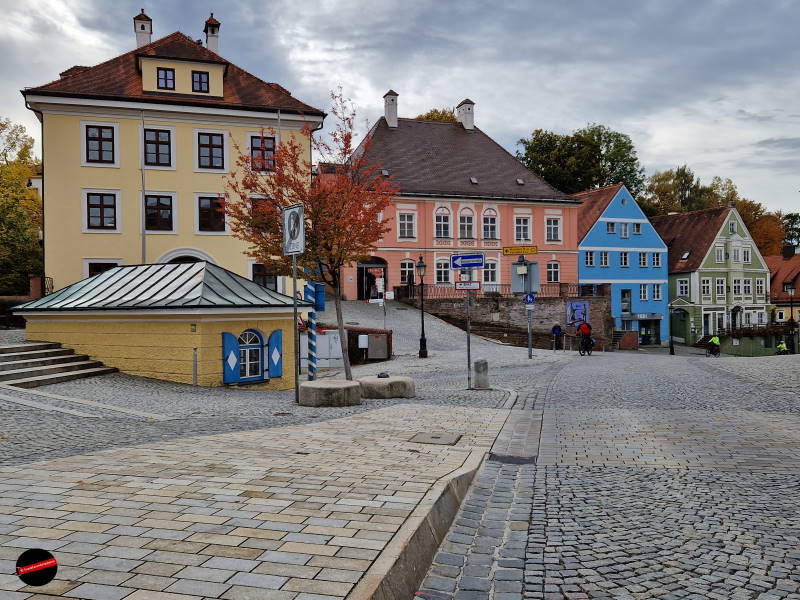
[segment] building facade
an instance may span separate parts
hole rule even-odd
[[[611,312],[618,330],[637,331],[640,345],[655,345],[668,343],[669,337],[669,318],[667,288],[667,247],[625,186],[620,184],[572,195],[581,202],[578,225],[579,251],[579,282],[583,285],[611,284]]]
[[[536,246],[539,254],[528,254],[525,258],[537,263],[542,286],[558,287],[562,282],[577,283],[577,241],[576,236],[578,201],[557,190],[536,176],[474,124],[475,103],[466,99],[456,108],[458,122],[435,122],[397,117],[397,94],[391,90],[384,96],[385,114],[372,129],[368,157],[394,179],[401,191],[382,218],[388,221],[389,230],[378,244],[373,256],[346,270],[343,292],[350,299],[368,299],[378,294],[381,280],[385,289],[417,283],[414,265],[421,256],[428,267],[424,282],[444,287],[453,286],[457,278],[470,276],[479,279],[486,290],[511,290],[512,264],[518,256],[503,256],[503,246]],[[450,271],[450,254],[482,252],[486,259],[486,267],[461,274]]]
[[[669,295],[672,308],[672,330],[675,340],[694,343],[703,337],[726,330],[767,324],[770,311],[770,272],[764,260],[738,212],[732,207],[720,207],[704,210],[653,217],[651,222],[668,247]]]
[[[784,247],[781,255],[764,257],[766,263],[770,270],[771,282],[770,288],[771,292],[770,298],[774,307],[772,322],[779,323],[786,323],[793,319],[795,323],[800,322],[800,255],[794,246],[788,245]]]
[[[232,237],[221,203],[225,175],[236,167],[237,150],[251,156],[250,169],[268,170],[277,143],[292,138],[311,146],[300,133],[303,126],[320,127],[324,113],[297,100],[278,84],[264,82],[217,55],[220,24],[212,15],[205,23],[206,46],[178,32],[152,42],[152,20],[143,13],[133,18],[138,48],[93,67],[75,66],[63,72],[57,81],[22,91],[27,106],[36,113],[42,125],[45,275],[53,279],[55,289],[119,265],[205,260],[283,292],[282,282],[245,255],[246,244]]]

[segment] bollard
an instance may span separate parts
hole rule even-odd
[[[474,368],[475,376],[473,389],[490,389],[489,385],[488,368],[488,362],[482,359],[474,361]]]

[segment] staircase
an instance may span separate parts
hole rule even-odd
[[[31,388],[60,382],[116,372],[116,368],[104,366],[102,362],[89,359],[88,355],[76,355],[72,349],[62,348],[60,343],[27,343],[18,345],[0,346],[0,385],[8,385],[25,388]]]
[[[623,330],[614,330],[612,336],[611,351],[619,350],[619,342],[624,336],[628,332]]]
[[[697,340],[693,345],[693,347],[698,348],[705,348],[708,346],[709,340],[714,336],[710,335],[704,335],[704,336]]]

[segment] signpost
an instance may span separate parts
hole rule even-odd
[[[460,290],[465,290],[467,349],[467,361],[468,389],[472,389],[471,360],[471,290],[476,290],[480,289],[480,282],[472,280],[472,269],[483,268],[485,263],[485,258],[483,253],[471,253],[467,254],[454,254],[450,256],[451,270],[467,270],[469,275],[466,279],[455,283],[455,289]]]
[[[455,290],[480,290],[480,281],[461,281],[455,283]]]
[[[294,346],[295,354],[294,358],[295,402],[299,404],[300,345],[298,324],[298,309],[297,300],[298,296],[297,283],[297,255],[303,253],[305,249],[305,232],[304,207],[301,203],[283,208],[283,252],[285,256],[292,256],[293,301],[294,329]]]
[[[515,246],[513,247],[503,247],[503,256],[515,256],[529,254],[538,254],[538,246]]]
[[[473,253],[471,254],[454,254],[450,256],[451,265],[451,269],[456,270],[464,269],[483,268],[484,266],[484,254],[480,253]]]
[[[528,357],[530,360],[533,356],[532,319],[533,315],[533,305],[536,297],[534,293],[526,293],[523,298],[526,307],[528,342]]]

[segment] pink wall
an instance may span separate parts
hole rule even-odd
[[[408,198],[399,197],[382,217],[388,221],[390,229],[379,244],[374,256],[387,261],[387,291],[401,284],[401,262],[411,260],[416,262],[421,254],[427,266],[425,283],[436,283],[436,260],[449,260],[449,255],[454,253],[477,252],[484,253],[487,261],[497,261],[497,283],[504,286],[511,283],[510,265],[516,260],[516,256],[502,256],[502,247],[507,246],[533,245],[538,247],[539,253],[525,257],[540,264],[541,283],[547,283],[547,262],[558,262],[560,267],[560,282],[573,283],[578,281],[577,260],[577,205],[543,204],[527,202],[512,203],[507,201],[487,202]],[[436,239],[434,213],[447,208],[450,216],[450,239]],[[358,295],[356,265],[345,270],[344,293],[348,299],[356,299]],[[414,239],[399,238],[399,213],[414,214]],[[483,217],[489,211],[495,211],[498,240],[483,239]],[[473,239],[460,239],[459,234],[459,216],[470,212],[473,218]],[[517,217],[528,218],[531,241],[516,241],[515,236],[515,221]],[[560,242],[546,242],[546,218],[560,219]],[[459,274],[452,272],[451,283],[457,280]],[[476,277],[483,282],[483,275],[479,270]]]

